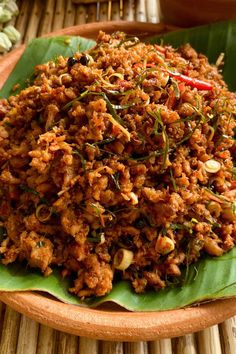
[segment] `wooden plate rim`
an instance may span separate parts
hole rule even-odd
[[[92,309],[66,304],[39,294],[31,292],[0,292],[0,300],[21,313],[43,324],[71,334],[99,339],[127,341],[150,340],[180,336],[193,332],[201,330],[207,327],[218,323],[236,314],[236,299],[227,299],[210,302],[199,306],[183,309],[159,312],[141,312],[111,311],[104,309]],[[119,30],[146,37],[176,29],[175,27],[164,24],[156,24],[120,21],[114,22],[105,22],[74,26],[48,34],[49,36],[60,35],[74,35],[78,34],[88,38],[96,38],[97,33],[101,29],[109,33]],[[2,85],[25,49],[24,44],[3,57],[0,61],[1,85]]]
[[[61,303],[57,300],[52,299],[33,292],[0,292],[0,300],[19,312],[32,319],[45,325],[67,333],[104,340],[135,341],[144,340],[146,341],[181,336],[204,329],[205,328],[223,321],[236,314],[236,299],[225,299],[214,301],[194,307],[182,309],[158,312],[141,312],[111,311],[104,309],[94,309]]]

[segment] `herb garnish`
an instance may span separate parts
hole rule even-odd
[[[122,189],[120,187],[119,180],[120,174],[119,172],[115,172],[115,173],[111,175],[111,177],[114,183],[117,190],[118,190]]]
[[[175,179],[173,175],[173,171],[174,170],[170,169],[170,179],[172,183],[174,191],[176,192],[178,188],[177,187]]]
[[[77,149],[74,149],[72,153],[79,156],[79,157],[81,161],[82,168],[84,171],[85,173],[86,169],[86,160],[79,149],[75,148]]]
[[[36,246],[39,248],[41,248],[45,246],[45,242],[41,240],[37,242]]]
[[[27,192],[40,198],[40,202],[44,204],[48,204],[48,200],[47,202],[46,198],[40,196],[40,193],[34,189],[29,187],[29,186],[24,184],[20,184],[19,187],[21,190]]]

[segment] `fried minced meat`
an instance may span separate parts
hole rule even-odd
[[[64,277],[71,276],[74,280],[74,286],[69,290],[80,297],[104,295],[111,290],[114,279],[129,279],[137,293],[150,288],[160,289],[179,277],[185,266],[196,261],[205,253],[214,256],[220,256],[234,246],[236,238],[235,209],[236,184],[234,180],[235,173],[233,163],[236,149],[234,139],[236,104],[236,94],[230,92],[216,66],[211,66],[206,57],[197,53],[189,44],[176,50],[169,46],[144,44],[121,33],[109,35],[100,32],[96,46],[85,53],[75,53],[73,58],[58,57],[56,62],[52,61],[36,66],[33,84],[7,100],[0,100],[0,171],[1,263],[6,264],[16,261],[26,261],[30,267],[40,268],[45,275],[50,275],[53,266],[59,266]]]

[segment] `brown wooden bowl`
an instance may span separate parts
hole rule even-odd
[[[65,304],[48,296],[31,292],[0,292],[0,300],[7,304],[21,313],[39,322],[65,332],[77,335],[101,339],[127,341],[150,340],[169,337],[181,336],[193,332],[201,330],[207,327],[220,322],[236,314],[236,299],[227,299],[209,302],[209,303],[183,309],[158,312],[129,312],[115,305],[105,305],[97,309],[93,309],[72,305]],[[139,35],[142,38],[165,32],[173,29],[173,27],[162,24],[152,25],[154,24],[121,22],[105,22],[72,27],[55,32],[49,35],[66,34],[73,35],[79,34],[88,38],[96,38],[97,34],[100,29],[104,30],[109,33],[117,30],[121,30],[131,34]],[[4,57],[0,62],[1,85],[9,74],[24,50],[24,46],[21,46]]]

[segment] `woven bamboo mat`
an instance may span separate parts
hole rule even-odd
[[[217,326],[217,325],[197,333],[173,339],[165,339],[157,341],[129,343],[101,341],[71,335],[57,331],[31,320],[0,303],[1,314],[0,327],[0,353],[3,354],[97,354],[236,354],[236,317],[232,318]]]
[[[20,13],[18,17],[12,21],[15,26],[22,34],[22,41],[26,42],[35,37],[66,27],[74,25],[98,21],[121,20],[148,22],[153,22],[155,23],[159,21],[159,11],[158,0],[130,0],[108,1],[100,0],[100,2],[92,0],[23,0],[19,0],[18,3]]]
[[[220,324],[197,333],[173,339],[167,339],[151,342],[144,342],[130,343],[99,341],[66,334],[37,323],[23,316],[0,302],[0,354],[125,354],[236,354],[236,316]],[[18,0],[20,15],[11,21],[22,34],[22,42],[26,42],[35,37],[69,26],[97,21],[121,20],[159,22],[160,14],[158,0],[133,0],[107,1],[102,0],[98,3],[92,0]]]

